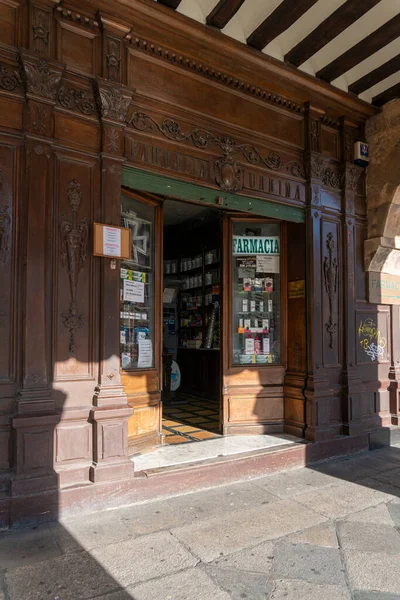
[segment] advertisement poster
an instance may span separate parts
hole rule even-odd
[[[121,230],[117,228],[105,226],[103,228],[103,254],[107,256],[113,256],[117,257],[121,256]]]
[[[138,344],[139,351],[138,352],[138,367],[145,368],[152,367],[153,362],[152,341],[148,339],[139,339]]]
[[[144,293],[145,285],[143,282],[127,280],[124,280],[123,285],[123,300],[128,301],[140,303],[144,303]]]

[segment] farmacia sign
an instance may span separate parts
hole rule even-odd
[[[278,236],[263,237],[253,236],[249,237],[241,236],[233,236],[233,255],[257,255],[259,254],[280,255],[280,240]]]

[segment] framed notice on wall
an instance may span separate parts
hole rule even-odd
[[[113,258],[125,259],[129,260],[131,258],[132,238],[132,234],[130,229],[115,226],[111,226],[98,223],[94,223],[94,256],[99,256]]]

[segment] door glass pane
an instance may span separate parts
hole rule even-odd
[[[232,255],[233,272],[232,277],[233,285],[232,296],[233,300],[232,313],[233,365],[269,364],[281,362],[280,331],[280,224],[265,223],[237,222],[233,226]]]
[[[122,370],[141,369],[154,367],[154,215],[155,211],[154,207],[135,199],[122,195],[121,200],[121,226],[130,228],[132,233],[132,255],[131,260],[121,261],[120,278],[120,354]]]

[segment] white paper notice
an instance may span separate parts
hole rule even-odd
[[[117,228],[105,226],[103,228],[103,254],[107,256],[121,256],[121,230]]]
[[[138,367],[147,368],[152,367],[153,363],[152,342],[151,340],[146,339],[144,340],[139,340],[138,343],[139,350],[138,355]]]
[[[144,294],[145,284],[142,282],[128,280],[124,280],[123,285],[123,300],[126,301],[136,302],[140,303],[144,303]]]
[[[270,340],[268,337],[264,337],[263,340],[263,353],[265,354],[269,354],[270,350]]]
[[[170,288],[166,287],[164,290],[163,295],[163,303],[169,304],[172,303],[174,298],[176,289],[174,288]]]
[[[256,258],[256,269],[257,273],[279,273],[279,256],[257,255]]]

